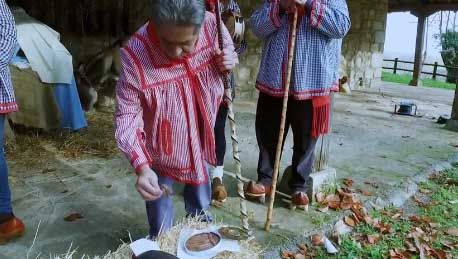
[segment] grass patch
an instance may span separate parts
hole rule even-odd
[[[408,85],[412,79],[412,75],[400,74],[393,74],[389,72],[383,72],[382,77],[382,81],[403,84]],[[430,79],[422,79],[422,85],[425,87],[440,88],[444,89],[455,90],[456,88],[455,84],[448,83]]]

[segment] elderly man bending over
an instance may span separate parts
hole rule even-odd
[[[174,216],[173,200],[169,193],[173,182],[185,183],[184,198],[187,216],[197,216],[205,220],[212,220],[207,211],[212,197],[208,183],[207,164],[216,165],[215,144],[213,129],[217,113],[223,94],[222,74],[226,73],[233,69],[238,61],[229,33],[223,28],[224,51],[219,52],[216,21],[214,15],[205,11],[204,0],[152,0],[151,20],[136,32],[125,48],[121,49],[122,71],[117,87],[116,131],[115,136],[119,147],[135,169],[138,177],[136,187],[141,196],[145,200],[150,229],[150,237],[154,238],[162,231],[166,230],[172,225]]]

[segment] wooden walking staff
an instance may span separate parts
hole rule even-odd
[[[225,92],[224,97],[226,100],[228,108],[228,116],[230,124],[232,144],[233,150],[233,157],[235,161],[236,169],[237,187],[238,195],[240,198],[240,205],[242,225],[244,230],[249,231],[248,215],[247,212],[246,199],[244,193],[244,183],[242,178],[241,167],[241,163],[239,153],[238,139],[236,133],[236,125],[235,118],[233,110],[233,104],[231,86],[230,88],[229,80],[227,75],[223,75],[222,79],[224,84]],[[215,11],[217,23],[218,35],[218,42],[220,50],[223,51],[223,47],[222,24],[220,9],[220,1],[218,0],[216,2]]]
[[[282,110],[280,128],[275,159],[273,177],[272,182],[271,193],[267,215],[265,226],[265,231],[270,231],[276,190],[279,172],[279,168],[282,150],[283,142],[283,137],[285,130],[285,124],[288,104],[289,94],[289,90],[291,82],[291,78],[293,62],[295,51],[296,36],[298,15],[298,11],[296,7],[294,9],[294,16],[292,28],[291,39],[291,43],[289,47],[288,54],[288,67],[286,81],[285,90],[284,88],[283,106]]]

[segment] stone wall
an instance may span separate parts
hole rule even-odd
[[[341,67],[339,73],[341,77],[348,76],[350,88],[372,87],[376,86],[381,81],[385,35],[386,21],[388,9],[387,0],[347,0],[352,23],[351,29],[343,42],[342,50]],[[257,92],[254,88],[255,82],[260,60],[260,54],[262,50],[262,42],[254,37],[254,36],[249,30],[246,36],[248,40],[249,48],[247,52],[240,57],[241,63],[236,71],[236,77],[238,84],[238,93],[243,97],[256,97]],[[251,13],[262,1],[242,1],[244,15],[248,18]]]
[[[381,82],[386,23],[388,8],[388,0],[351,0],[346,3],[348,3],[352,25],[351,30],[344,40],[342,50],[342,54],[340,75],[349,77],[349,83],[351,88],[374,87]]]
[[[131,34],[148,19],[150,0],[139,0],[135,1],[121,0],[82,0],[77,2],[70,0],[45,0],[41,1],[25,0],[6,0],[11,5],[19,5],[25,8],[28,13],[39,20],[43,21],[60,32],[65,43],[74,56],[75,63],[96,51],[96,47],[106,45],[124,33]],[[387,12],[387,0],[347,0],[352,22],[352,27],[343,44],[340,75],[349,77],[349,83],[352,88],[374,86],[380,81],[382,70],[384,41]],[[258,39],[248,30],[246,36],[249,45],[248,49],[240,58],[241,62],[235,73],[237,84],[237,95],[243,98],[256,97],[255,82],[260,60],[262,48],[262,42]],[[248,24],[250,15],[263,0],[242,1],[238,0],[241,6],[243,14],[247,19]],[[94,45],[94,51],[87,51],[92,49],[85,46]]]

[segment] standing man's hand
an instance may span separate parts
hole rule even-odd
[[[280,4],[282,9],[288,12],[290,12],[294,11],[294,9],[295,5],[304,6],[307,0],[280,0]]]
[[[233,48],[227,48],[220,52],[219,48],[216,52],[216,62],[220,71],[224,73],[232,71],[239,62],[237,54]]]
[[[144,200],[147,201],[153,201],[159,199],[163,194],[163,192],[159,186],[157,174],[148,166],[146,165],[141,168],[137,179],[136,188],[139,193]]]

